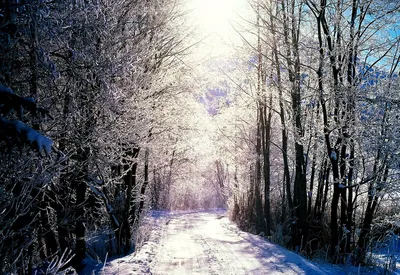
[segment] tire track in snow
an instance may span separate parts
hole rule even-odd
[[[184,218],[171,218],[166,226],[166,230],[163,230],[163,237],[161,243],[160,242],[161,247],[155,258],[152,270],[153,274],[200,274],[204,268],[206,255],[205,255],[203,250],[196,242],[195,237],[195,233],[197,230],[195,225],[199,223],[195,221],[196,216],[192,216],[190,219]]]

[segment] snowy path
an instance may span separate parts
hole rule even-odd
[[[160,246],[150,266],[151,274],[278,274],[325,274],[330,273],[296,254],[285,250],[280,247],[262,240],[260,237],[240,231],[225,217],[223,212],[195,212],[197,213],[179,214],[171,215],[162,230]]]
[[[174,274],[179,275],[202,274],[220,275],[237,274],[319,274],[344,274],[331,266],[317,264],[309,261],[292,252],[264,240],[260,237],[241,231],[226,217],[225,211],[178,212],[173,213],[158,211],[153,211],[151,216],[146,221],[144,228],[150,234],[149,238],[139,250],[133,254],[107,262],[105,266],[98,264],[96,268],[88,268],[83,274],[129,275],[140,274],[167,275]]]

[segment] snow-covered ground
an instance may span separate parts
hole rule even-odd
[[[119,274],[123,275],[134,274],[177,274],[181,275],[192,274],[333,274],[367,274],[354,268],[341,268],[331,265],[314,263],[302,257],[279,246],[266,241],[261,237],[240,231],[235,224],[229,221],[224,210],[216,210],[212,211],[180,212],[165,212],[153,211],[143,227],[149,231],[149,237],[138,251],[128,256],[112,260],[105,264],[88,265],[83,274]]]

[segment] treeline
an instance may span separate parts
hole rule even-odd
[[[225,111],[227,130],[223,132],[233,141],[224,147],[228,152],[226,160],[230,165],[232,195],[231,216],[242,228],[263,234],[272,240],[308,256],[328,257],[333,262],[343,262],[364,263],[366,251],[370,251],[378,237],[383,243],[385,234],[399,233],[399,228],[395,226],[398,193],[399,156],[398,152],[399,132],[399,37],[397,31],[400,7],[398,2],[380,0],[348,1],[309,0],[305,1],[291,0],[271,1],[258,0],[249,2],[252,9],[253,18],[236,24],[236,30],[241,33],[247,44],[246,56],[253,56],[242,61],[242,72],[238,69],[229,71],[230,79],[235,78],[236,83],[232,107]]]
[[[108,256],[127,254],[135,248],[136,229],[148,205],[149,180],[154,177],[157,182],[169,180],[160,176],[165,163],[173,163],[174,154],[164,149],[174,142],[176,134],[165,135],[172,127],[161,115],[168,112],[168,101],[174,102],[177,89],[173,75],[181,69],[177,57],[186,50],[182,38],[185,32],[178,31],[183,21],[176,1],[30,1],[2,0],[0,4],[0,242],[0,273],[31,274],[52,274],[71,265],[77,270],[83,268],[85,257],[103,260]],[[163,205],[161,199],[154,204]]]

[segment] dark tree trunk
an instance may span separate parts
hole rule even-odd
[[[286,48],[286,53],[285,57],[289,74],[289,80],[291,84],[291,91],[292,109],[293,117],[292,121],[294,129],[295,155],[295,169],[293,205],[295,209],[297,222],[296,229],[300,235],[297,241],[298,242],[296,246],[300,246],[302,241],[304,244],[307,240],[308,230],[308,225],[306,220],[307,214],[307,185],[305,172],[304,149],[300,139],[304,136],[301,119],[301,107],[300,102],[301,98],[300,93],[300,61],[298,39],[299,31],[296,20],[295,11],[295,0],[290,0],[290,9],[288,10],[285,4],[285,1],[281,1],[283,20],[283,29],[284,41]],[[289,18],[291,26],[289,28]],[[301,5],[299,5],[299,9],[301,9]]]
[[[330,174],[331,169],[329,165],[326,171],[324,180],[325,182],[325,186],[322,203],[321,208],[321,216],[322,214],[322,213],[326,213],[326,207],[328,198],[328,194],[331,184],[329,180]]]
[[[271,128],[271,124],[272,114],[270,108],[267,115],[267,106],[263,105],[262,112],[263,115],[261,119],[262,125],[263,156],[264,164],[263,162],[264,180],[264,208],[265,230],[266,236],[270,236],[272,227],[271,211],[270,200],[270,187],[271,183],[270,174],[270,148]],[[270,96],[270,100],[269,105],[272,106],[272,96]]]
[[[346,250],[347,246],[347,242],[350,240],[347,240],[347,234],[343,234],[345,233],[345,228],[346,230],[350,227],[348,227],[347,212],[347,190],[345,187],[347,183],[346,178],[346,155],[347,147],[344,143],[341,148],[340,159],[340,175],[341,183],[343,188],[340,188],[340,201],[341,205],[340,210],[341,210],[340,219],[340,227],[341,229],[339,233],[339,239],[341,240],[340,247],[340,252],[343,253],[348,253]]]
[[[333,192],[331,204],[331,215],[330,230],[331,234],[330,255],[335,263],[338,259],[337,257],[339,236],[338,233],[338,208],[341,191],[338,185],[341,183],[341,179],[339,171],[339,150],[334,148],[331,144],[330,135],[330,130],[328,122],[328,113],[325,102],[323,83],[323,73],[324,53],[322,31],[324,32],[328,47],[334,84],[335,98],[338,98],[339,86],[339,70],[336,66],[336,59],[333,50],[332,38],[331,37],[327,25],[325,16],[326,0],[321,0],[321,10],[317,18],[318,37],[320,50],[319,61],[319,67],[317,72],[320,102],[323,116],[324,136],[327,154],[330,160],[333,177]],[[338,104],[336,104],[334,109],[335,119],[337,119],[339,110]],[[339,136],[335,146],[340,147],[342,144],[342,137]]]
[[[87,147],[83,148],[79,148],[77,152],[77,157],[81,166],[75,168],[78,169],[77,177],[74,180],[73,184],[76,190],[75,217],[75,269],[80,270],[83,268],[82,263],[85,257],[86,253],[85,228],[85,222],[86,220],[85,215],[86,191],[87,187],[86,185],[86,181],[88,173],[88,161],[90,149]]]
[[[258,74],[258,88],[259,94],[258,96],[260,117],[259,115],[260,124],[261,144],[262,148],[263,162],[264,190],[264,222],[263,226],[265,231],[266,236],[270,236],[272,227],[270,196],[271,175],[270,161],[271,128],[272,113],[271,111],[272,103],[272,95],[267,96],[266,85],[267,87],[266,78],[266,70],[263,65],[263,52],[261,40],[260,9],[259,2],[257,8],[258,14],[257,20],[258,32],[258,57],[259,61]],[[269,102],[267,104],[267,97],[269,98]]]
[[[336,257],[338,252],[338,240],[339,242],[338,228],[339,224],[338,223],[338,210],[340,194],[339,181],[340,180],[338,170],[338,164],[337,160],[332,160],[332,158],[331,158],[333,178],[334,178],[333,191],[332,199],[331,204],[331,220],[330,224],[331,240],[330,254],[332,257]],[[338,261],[334,258],[334,262]]]
[[[131,226],[134,222],[136,213],[135,204],[133,203],[134,199],[134,194],[133,189],[136,185],[136,177],[137,163],[135,159],[133,164],[126,163],[123,170],[127,171],[124,177],[125,191],[125,202],[122,220],[120,227],[121,232],[117,234],[121,237],[119,247],[124,247],[124,254],[127,255],[132,247],[131,240]],[[126,155],[130,158],[136,159],[139,153],[139,148],[135,147],[127,150],[131,150]]]
[[[146,149],[145,154],[144,173],[144,181],[141,188],[140,197],[139,214],[139,218],[143,210],[145,201],[145,195],[146,191],[149,181],[149,176],[148,161],[148,157],[149,153],[148,149]]]
[[[309,218],[312,214],[312,199],[313,195],[314,181],[316,170],[316,160],[315,162],[316,156],[313,156],[312,167],[310,181],[310,186],[308,196],[308,200],[307,215]],[[319,188],[317,190],[317,195],[318,197]]]
[[[255,177],[254,164],[252,163],[250,163],[249,168],[249,178],[250,184],[248,193],[248,197],[247,202],[248,202],[247,209],[248,214],[245,216],[248,217],[252,225],[256,223],[255,203]]]
[[[378,205],[380,188],[376,186],[375,182],[369,183],[368,194],[368,202],[364,217],[360,235],[359,237],[358,244],[364,252],[367,251],[368,246],[370,239],[370,234],[372,222]],[[388,175],[389,169],[386,165],[383,177],[382,175],[380,178],[382,183],[386,182]],[[364,256],[366,255],[361,255]]]
[[[254,194],[255,215],[256,231],[260,232],[264,231],[263,225],[266,223],[264,223],[263,212],[261,194],[261,181],[262,177],[261,172],[261,135],[260,130],[261,132],[260,126],[261,128],[260,115],[260,109],[259,107],[258,114],[257,128],[256,145],[256,152],[255,171]]]
[[[164,183],[166,186],[165,191],[163,195],[164,199],[163,200],[163,208],[166,209],[170,206],[169,203],[170,195],[172,180],[172,175],[173,167],[175,159],[175,150],[172,151],[171,159],[169,165],[168,176],[167,174],[166,182]]]
[[[239,216],[240,207],[239,206],[238,190],[239,186],[237,176],[237,167],[235,164],[234,181],[234,187],[233,194],[234,208],[232,214],[232,220],[235,221],[236,221],[238,216]]]
[[[284,176],[286,195],[289,209],[292,213],[293,209],[293,205],[290,180],[289,164],[288,157],[288,135],[287,131],[285,113],[284,106],[283,91],[281,75],[281,68],[279,60],[279,55],[278,51],[275,25],[274,16],[270,16],[271,31],[273,39],[272,51],[273,53],[273,65],[276,71],[277,79],[276,84],[278,89],[279,97],[280,118],[282,130],[281,129],[282,137],[282,152]]]
[[[347,243],[346,252],[351,252],[351,244],[353,240],[352,240],[351,236],[354,229],[353,212],[354,207],[353,204],[353,188],[351,187],[348,190],[347,211],[348,227],[349,231],[347,233],[347,238],[348,242]],[[354,164],[355,153],[353,141],[351,141],[350,150],[349,170],[348,173],[348,186],[353,186],[353,180],[354,168],[355,162]]]
[[[369,236],[374,215],[377,207],[381,189],[387,181],[389,171],[389,167],[387,163],[389,158],[388,154],[382,157],[382,148],[378,148],[373,168],[373,175],[377,176],[377,180],[369,183],[368,190],[368,202],[364,217],[360,235],[359,237],[358,244],[363,250],[365,252],[370,239],[370,236]],[[386,133],[386,121],[387,109],[386,109],[382,120],[381,127],[380,135],[385,137]],[[381,174],[383,169],[383,175]]]
[[[352,0],[352,13],[350,23],[350,44],[348,57],[347,76],[347,80],[349,87],[349,100],[348,109],[350,122],[349,122],[352,127],[354,127],[355,117],[354,113],[355,105],[355,95],[352,94],[352,89],[355,85],[356,69],[357,51],[358,51],[357,47],[359,40],[359,36],[356,40],[355,35],[355,24],[357,15],[358,5],[358,0]],[[346,252],[350,253],[352,248],[351,247],[352,240],[351,237],[354,230],[353,211],[353,188],[351,187],[348,189],[347,208],[347,214],[348,228],[349,230],[347,234],[347,246],[345,249]],[[353,181],[354,167],[355,163],[354,161],[355,155],[354,140],[350,137],[350,155],[349,160],[348,183],[349,187],[353,185]]]
[[[256,171],[255,186],[255,194],[254,192],[255,200],[256,222],[256,231],[260,232],[265,230],[265,224],[264,220],[262,204],[261,195],[261,180],[262,178],[261,173],[261,165],[262,145],[263,141],[262,138],[264,129],[263,126],[263,105],[262,100],[263,84],[264,84],[262,79],[264,75],[263,70],[263,59],[261,43],[261,38],[260,27],[258,27],[258,55],[257,78],[257,103],[258,107],[257,112],[257,122],[256,145],[256,156],[255,167]],[[257,5],[257,25],[260,26],[260,14],[259,5]]]
[[[324,185],[326,177],[327,169],[327,159],[325,158],[322,163],[320,169],[318,179],[318,184],[316,198],[314,209],[314,216],[316,220],[320,220],[321,218],[322,198],[323,200],[324,194]]]

